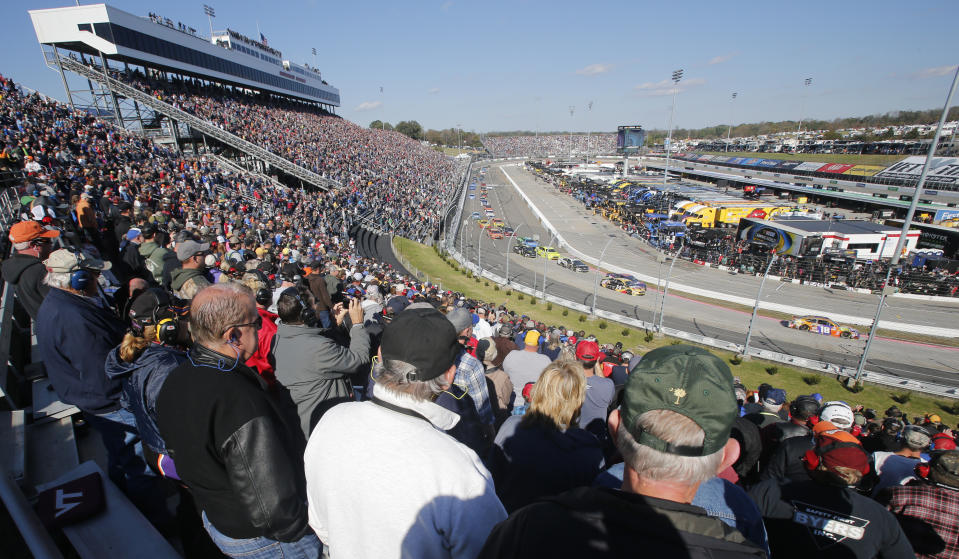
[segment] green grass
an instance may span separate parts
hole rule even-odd
[[[432,247],[397,237],[394,243],[399,258],[410,271],[424,277],[446,289],[464,293],[466,296],[498,305],[502,304],[515,312],[531,316],[534,320],[575,330],[585,330],[599,339],[601,343],[623,342],[623,347],[633,352],[644,353],[654,348],[679,342],[674,339],[652,335],[648,332],[635,328],[614,328],[600,329],[598,320],[589,318],[581,323],[568,313],[564,316],[563,307],[556,305],[549,311],[542,305],[535,306],[505,295],[505,290],[497,291],[467,278],[444,261]],[[821,375],[821,382],[812,381],[811,375],[819,372],[756,359],[740,360],[732,353],[706,348],[729,364],[734,376],[739,377],[747,387],[754,388],[765,382],[786,390],[790,398],[803,394],[818,392],[828,399],[842,400],[875,409],[881,413],[890,406],[896,405],[911,417],[935,412],[948,424],[955,425],[959,420],[959,402],[937,398],[912,392],[904,404],[897,401],[905,399],[902,392],[887,387],[868,385],[860,392],[854,394],[833,376]],[[767,370],[774,366],[777,374],[771,375]],[[628,335],[622,335],[628,329]]]
[[[886,155],[828,154],[792,154],[749,152],[728,152],[714,151],[700,152],[696,153],[735,157],[758,157],[771,159],[805,161],[814,161],[826,163],[853,164],[887,166],[904,159],[906,155]]]

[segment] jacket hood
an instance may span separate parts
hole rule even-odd
[[[16,284],[25,270],[31,266],[39,263],[42,267],[42,262],[34,256],[15,254],[3,262],[3,278],[8,282]]]

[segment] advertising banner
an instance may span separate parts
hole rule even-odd
[[[792,170],[797,168],[801,163],[800,161],[779,161],[778,166],[777,164],[777,169],[786,170]]]
[[[743,165],[752,166],[757,166],[761,158],[746,158],[742,163]]]
[[[827,164],[816,171],[821,172],[841,174],[850,169],[855,165],[847,164]]]
[[[933,157],[926,181],[944,184],[959,184],[959,158],[953,157]],[[923,166],[926,158],[922,156],[910,156],[899,162],[892,165],[876,174],[877,177],[893,179],[918,181]]]
[[[724,163],[728,162],[731,158],[727,156],[720,156],[716,155],[718,156],[713,156],[711,162],[716,163]]]
[[[781,160],[769,159],[760,159],[757,165],[761,167],[773,168],[777,167]]]
[[[849,175],[865,176],[872,177],[885,168],[881,166],[871,165],[855,165],[842,174]]]
[[[729,164],[742,165],[745,160],[746,162],[746,158],[740,157],[732,157],[726,162]]]
[[[950,221],[954,220],[959,219],[959,209],[941,209],[937,211],[933,220],[935,224],[943,221]]]
[[[700,162],[701,161],[708,161],[712,160],[713,156],[711,155],[703,155],[698,158]]]
[[[795,256],[802,256],[802,245],[804,237],[799,234],[787,231],[762,223],[754,223],[744,218],[741,222],[738,238],[773,250],[778,254],[785,254]]]
[[[820,162],[803,162],[794,168],[794,170],[799,171],[816,171],[822,167],[827,164]]]

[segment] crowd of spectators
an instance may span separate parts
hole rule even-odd
[[[484,136],[483,145],[492,156],[522,157],[547,156],[563,157],[571,154],[579,156],[594,154],[607,154],[614,153],[616,148],[616,134],[600,133],[591,134],[518,136]]]
[[[442,154],[398,132],[367,129],[308,104],[261,94],[253,94],[193,80],[148,78],[138,71],[114,72],[114,76],[184,111],[199,117],[243,139],[267,149],[297,165],[341,184],[352,200],[370,212],[368,219],[375,227],[420,241],[435,231],[452,196],[456,175],[455,164]]]
[[[505,307],[442,290],[358,254],[346,229],[351,223],[326,195],[309,195],[222,173],[201,159],[183,158],[35,95],[25,96],[4,78],[0,113],[6,166],[26,172],[23,216],[8,232],[15,254],[3,261],[2,272],[35,322],[38,354],[60,399],[79,408],[107,451],[110,477],[164,534],[178,541],[187,557],[463,557],[706,556],[959,557],[959,457],[952,431],[935,415],[910,418],[894,407],[882,412],[762,385],[748,390],[719,358],[700,348],[675,344],[641,354],[561,325],[548,325]],[[172,512],[165,497],[173,492],[183,505]]]

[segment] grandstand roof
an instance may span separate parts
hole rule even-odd
[[[140,17],[105,4],[96,4],[29,11],[39,43],[97,56],[101,53],[110,59],[150,67],[289,96],[326,105],[340,106],[339,89],[324,83],[318,71],[283,59],[280,52],[231,30],[215,32],[211,38],[200,37],[195,30],[181,23],[158,17]]]
[[[822,220],[803,218],[775,220],[769,224],[777,227],[786,226],[796,230],[808,233],[837,233],[845,235],[854,234],[884,234],[900,232],[901,228],[863,220]]]

